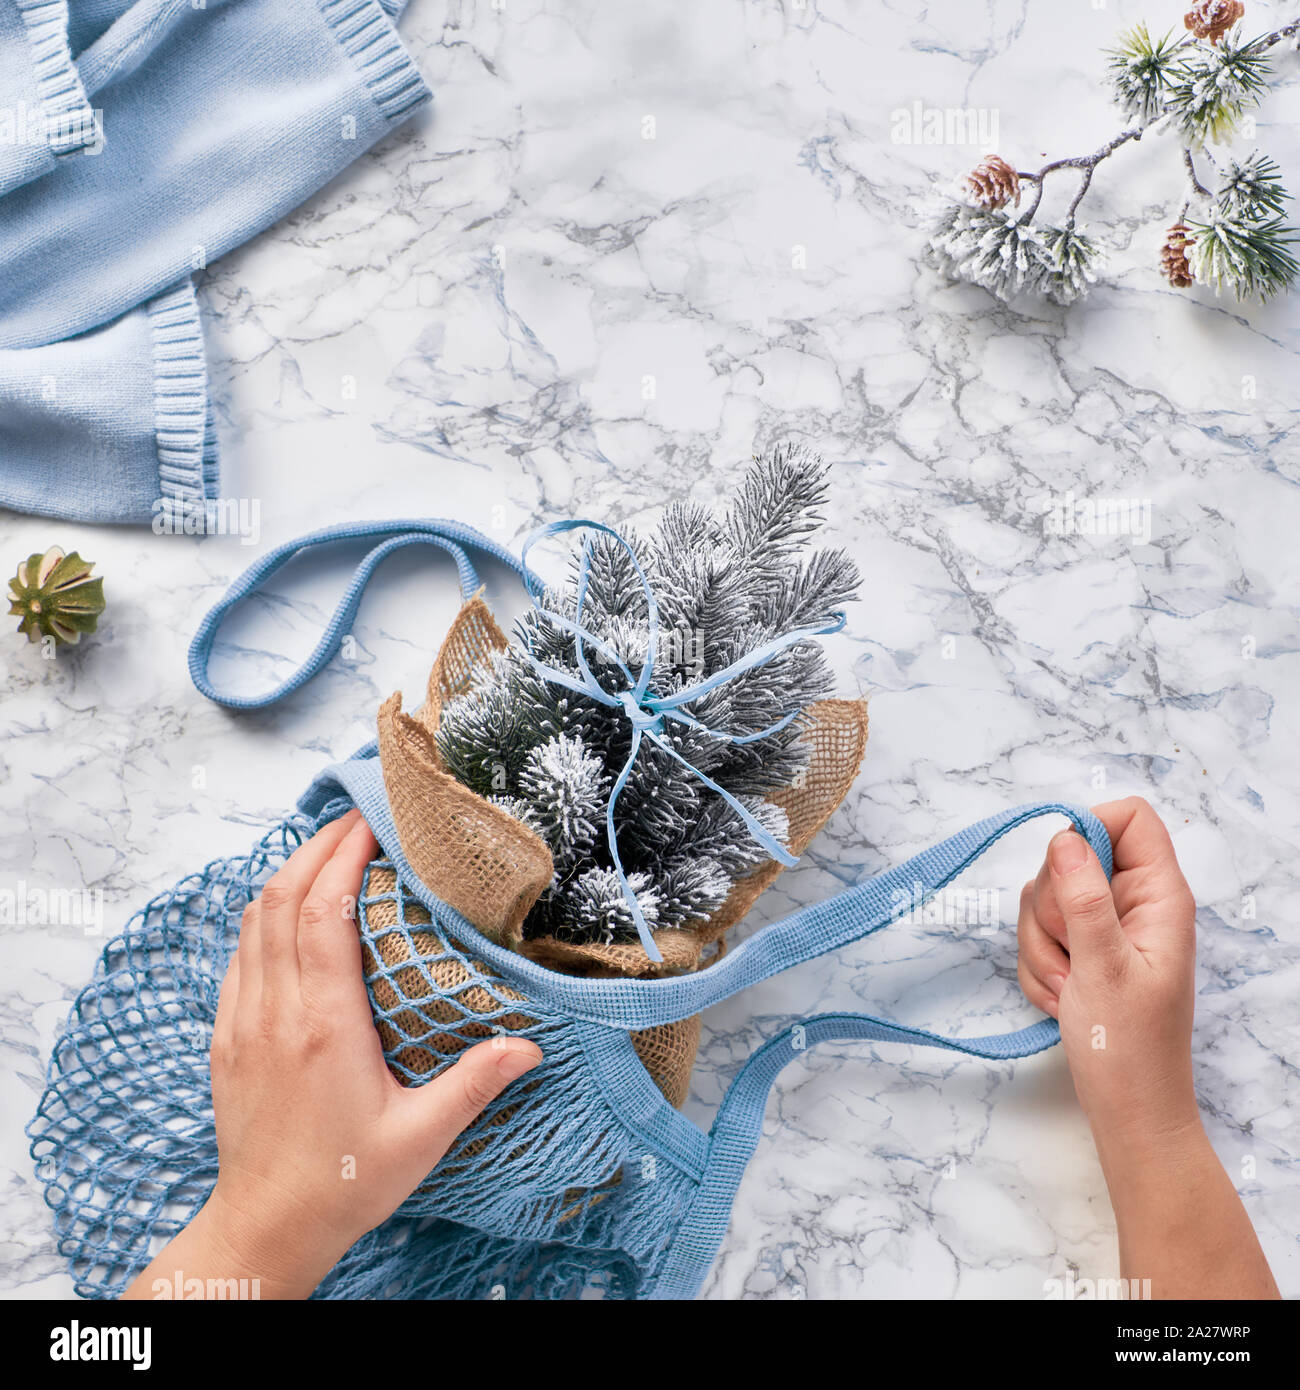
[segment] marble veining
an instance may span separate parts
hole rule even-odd
[[[1124,22],[1162,18],[1155,3],[740,1],[698,5],[413,0],[401,24],[436,103],[264,237],[213,266],[200,282],[227,497],[258,499],[260,535],[189,539],[0,516],[5,564],[56,541],[100,562],[110,607],[96,639],[52,662],[5,637],[0,884],[90,890],[110,934],[150,895],[214,856],[243,850],[325,764],[367,740],[377,702],[398,687],[412,704],[455,604],[450,566],[432,554],[396,556],[361,611],[350,656],[276,710],[237,717],[207,703],[189,686],[184,651],[201,613],[262,548],[345,517],[454,515],[510,543],[541,521],[576,514],[636,525],[669,497],[724,498],[754,447],[797,438],[834,461],[832,528],[864,570],[863,598],[832,648],[844,692],[871,695],[871,743],[856,789],[807,857],[760,902],[753,924],[856,882],[995,810],[1023,801],[1147,795],[1166,817],[1201,906],[1195,1069],[1211,1137],[1243,1194],[1284,1292],[1300,1291],[1295,1152],[1300,959],[1293,875],[1300,816],[1297,351],[1295,301],[1247,309],[1163,283],[1155,254],[1181,179],[1172,151],[1151,140],[1117,155],[1099,176],[1088,216],[1111,256],[1103,285],[1073,310],[1007,305],[939,281],[920,256],[928,207],[984,149],[893,142],[890,116],[915,104],[996,111],[999,149],[1010,158],[1092,150],[1118,127],[1103,90],[1101,50]],[[705,1296],[719,1298],[1043,1297],[1047,1279],[1118,1273],[1106,1191],[1059,1052],[1005,1067],[859,1043],[817,1050],[784,1074]],[[688,1113],[705,1122],[744,1055],[793,1013],[849,1007],[971,1035],[1030,1019],[1015,983],[1014,901],[1047,841],[1046,825],[1003,842],[967,879],[998,911],[987,923],[904,923],[709,1012]],[[0,931],[0,1280],[8,1297],[69,1294],[22,1138],[54,1033],[103,943],[95,933],[9,924]],[[341,584],[342,566],[311,563],[229,634],[244,656],[215,673],[255,689],[307,652]],[[1127,498],[1145,506],[1149,532],[1106,536],[1050,531],[1044,501]],[[1300,56],[1290,55],[1295,80],[1263,108],[1260,138],[1295,182]]]

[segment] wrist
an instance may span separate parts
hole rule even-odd
[[[305,1212],[270,1203],[252,1202],[230,1192],[219,1182],[193,1223],[224,1277],[254,1281],[262,1299],[302,1299],[308,1297],[345,1251],[348,1244],[335,1239]]]
[[[1147,1055],[1139,1060],[1121,1059],[1117,1073],[1115,1061],[1097,1062],[1098,1057],[1109,1058],[1110,1054],[1087,1054],[1085,1063],[1071,1057],[1072,1077],[1103,1165],[1122,1170],[1133,1168],[1144,1170],[1178,1158],[1205,1138],[1194,1086],[1189,1051],[1186,1057],[1164,1062]]]
[[[1217,1163],[1197,1109],[1191,1108],[1155,1118],[1149,1116],[1140,1124],[1093,1126],[1094,1140],[1116,1214],[1119,1219],[1134,1205],[1149,1207],[1169,1191],[1183,1190],[1188,1175],[1206,1162]]]

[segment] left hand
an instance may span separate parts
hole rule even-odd
[[[526,1039],[498,1036],[466,1050],[454,1065],[420,1088],[403,1088],[386,1066],[364,983],[355,909],[365,867],[378,854],[374,836],[356,811],[323,828],[289,858],[244,913],[239,945],[222,987],[213,1035],[211,1069],[220,1175],[204,1210],[138,1280],[131,1293],[145,1297],[150,1276],[170,1278],[179,1266],[186,1276],[257,1277],[264,1296],[306,1296],[358,1237],[387,1218],[428,1174],[456,1137],[503,1088],[541,1061],[540,1049]]]

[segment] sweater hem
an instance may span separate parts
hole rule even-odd
[[[345,52],[352,60],[371,96],[389,123],[399,122],[418,106],[432,98],[430,92],[380,0],[317,0],[323,18]]]
[[[70,51],[68,36],[69,15],[66,0],[15,0],[26,30],[36,87],[45,123],[45,135],[52,155],[58,160],[101,144],[97,120]]]

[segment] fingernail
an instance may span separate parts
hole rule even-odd
[[[541,1059],[536,1053],[522,1048],[511,1048],[504,1051],[497,1063],[499,1072],[507,1082],[513,1081],[537,1065]]]
[[[1059,875],[1069,874],[1083,866],[1087,862],[1088,849],[1085,841],[1074,831],[1062,831],[1052,840],[1049,851],[1052,868]]]

